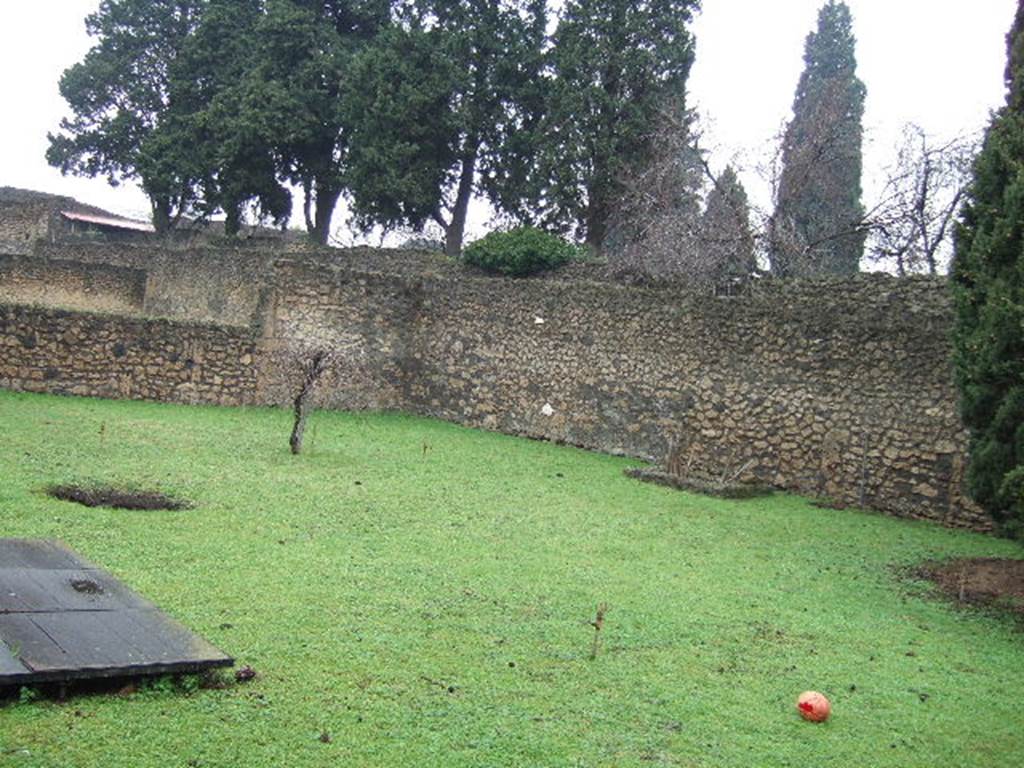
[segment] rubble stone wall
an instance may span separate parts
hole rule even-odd
[[[293,393],[297,359],[316,346],[338,349],[342,363],[324,391],[329,407],[403,410],[480,427],[662,461],[674,449],[681,465],[714,477],[756,480],[836,502],[983,529],[989,522],[966,498],[963,483],[968,437],[958,417],[951,359],[952,306],[943,280],[862,275],[844,280],[763,281],[737,297],[691,294],[676,286],[634,287],[579,276],[513,280],[480,276],[423,254],[363,251],[200,249],[50,243],[37,245],[29,260],[11,255],[0,263],[0,387],[184,402],[288,403]],[[114,311],[120,317],[28,307],[25,285],[64,284],[64,303],[75,309]]]
[[[0,387],[20,391],[199,404],[245,405],[256,402],[256,370],[257,338],[247,330],[217,326],[0,304]]]

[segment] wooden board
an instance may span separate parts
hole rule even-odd
[[[191,672],[234,664],[232,659],[169,617],[107,572],[55,541],[0,539],[0,686],[81,679]]]

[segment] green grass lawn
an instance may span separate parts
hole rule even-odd
[[[821,509],[793,496],[725,502],[642,484],[622,476],[626,460],[399,415],[316,413],[301,458],[288,454],[289,413],[274,410],[197,408],[0,393],[0,533],[8,537],[59,537],[259,674],[253,682],[191,692],[157,684],[132,695],[80,696],[67,701],[10,702],[0,708],[0,765],[25,766],[633,766],[1024,766],[1024,636],[1010,618],[956,609],[898,571],[925,560],[961,556],[1024,556],[1016,543],[863,513]],[[47,486],[78,481],[152,487],[194,501],[194,509],[175,513],[90,509],[48,498]],[[823,726],[804,723],[793,706],[804,689],[819,689],[833,700],[833,718]],[[600,654],[590,660],[594,613],[600,602],[609,605]]]

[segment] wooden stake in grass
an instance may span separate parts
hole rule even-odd
[[[603,626],[605,617],[608,607],[606,603],[602,603],[598,606],[595,620],[588,623],[595,628],[595,632],[590,657],[591,660],[596,659],[599,650],[601,633]]]

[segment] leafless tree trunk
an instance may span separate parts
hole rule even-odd
[[[314,394],[317,385],[323,376],[335,363],[335,354],[330,350],[321,348],[315,350],[300,363],[303,376],[299,390],[294,400],[294,423],[289,443],[293,455],[299,455],[302,450],[304,433]]]

